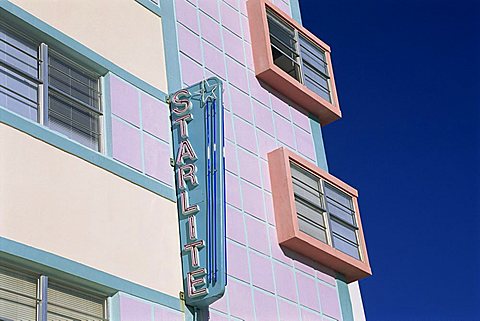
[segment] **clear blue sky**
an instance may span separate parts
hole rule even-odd
[[[331,46],[334,69],[343,118],[323,128],[329,168],[331,172],[359,190],[359,199],[373,276],[360,282],[368,321],[457,321],[480,320],[479,207],[480,74],[480,1],[472,0],[350,0],[300,0],[303,22],[307,28]]]

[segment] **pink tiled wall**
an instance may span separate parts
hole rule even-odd
[[[257,81],[253,68],[249,26],[245,0],[176,0],[175,4],[179,44],[182,81],[185,87],[213,75],[223,79],[225,86],[224,96],[225,108],[227,211],[227,242],[229,278],[226,295],[211,307],[211,320],[342,320],[336,285],[332,272],[313,262],[306,261],[292,253],[286,253],[278,246],[273,211],[271,191],[266,154],[277,147],[286,146],[314,162],[316,158],[309,117],[302,111],[294,108],[273,93],[268,91]],[[275,4],[289,15],[290,11],[289,1],[275,0]]]

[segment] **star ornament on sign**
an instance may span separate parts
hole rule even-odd
[[[218,86],[218,84],[214,83],[215,84],[210,84],[208,80],[204,80],[201,84],[201,88],[199,91],[195,92],[193,96],[195,97],[200,96],[203,106],[208,100],[212,101],[217,99],[217,97],[215,93],[215,91]]]

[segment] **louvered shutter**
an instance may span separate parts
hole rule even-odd
[[[36,298],[37,292],[37,283],[36,278],[21,274],[6,269],[0,268],[0,320],[28,321],[32,321],[36,320],[36,308],[37,302]]]

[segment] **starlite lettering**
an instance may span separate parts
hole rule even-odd
[[[191,204],[188,195],[188,191],[198,186],[197,169],[195,162],[197,159],[197,155],[189,139],[188,130],[188,125],[193,119],[191,112],[193,104],[190,100],[191,95],[188,90],[184,89],[175,93],[172,98],[172,102],[174,106],[172,110],[173,126],[178,126],[180,133],[180,141],[178,147],[176,163],[177,186],[180,191],[181,214],[188,218],[188,226],[187,231],[190,243],[183,245],[183,252],[189,254],[191,270],[187,272],[187,295],[192,298],[208,294],[208,289],[203,287],[207,284],[204,275],[207,275],[207,269],[200,266],[199,252],[205,245],[205,241],[201,239],[197,239],[197,228],[195,215],[199,212],[200,208],[198,204]]]

